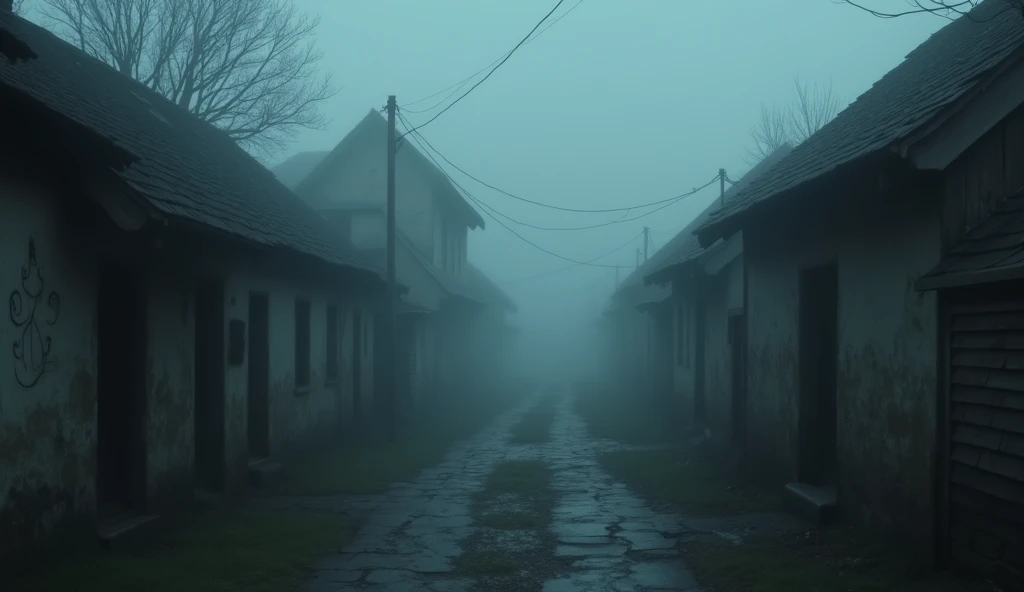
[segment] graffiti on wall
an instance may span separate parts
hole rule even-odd
[[[13,353],[16,379],[23,387],[30,388],[37,384],[45,372],[53,367],[54,361],[51,357],[51,336],[43,334],[43,328],[40,324],[40,318],[47,326],[54,326],[60,314],[60,296],[54,291],[46,293],[44,279],[41,274],[37,260],[34,239],[30,237],[28,245],[29,252],[27,265],[22,265],[20,287],[12,291],[9,300],[9,311],[11,322],[21,331],[18,337],[13,343]],[[41,309],[45,297],[45,308]]]

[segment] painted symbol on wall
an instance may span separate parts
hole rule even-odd
[[[10,318],[14,325],[21,329],[20,338],[13,341],[13,350],[16,380],[24,387],[30,388],[37,384],[46,371],[52,369],[55,361],[50,358],[51,346],[51,337],[43,334],[38,315],[47,315],[43,320],[46,325],[53,326],[59,317],[60,309],[60,298],[54,290],[46,294],[45,283],[38,266],[34,239],[29,237],[29,262],[21,268],[21,287],[12,291],[9,300]],[[38,310],[45,296],[48,312]]]

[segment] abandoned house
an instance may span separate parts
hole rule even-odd
[[[361,393],[358,376],[373,367],[370,318],[385,288],[380,271],[230,138],[148,89],[29,22],[0,10],[0,83],[5,121],[0,162],[0,281],[9,296],[10,313],[0,325],[0,339],[8,356],[0,366],[0,557],[14,561],[52,541],[112,536],[191,503],[196,490],[230,494],[244,482],[252,459],[290,454],[321,437],[341,435],[353,420],[351,410]]]
[[[673,371],[672,399],[677,423],[705,437],[720,451],[739,457],[742,448],[745,407],[744,331],[745,323],[743,250],[742,233],[737,233],[704,249],[693,232],[714,213],[733,200],[736,194],[781,160],[791,149],[784,144],[762,160],[726,190],[723,179],[721,195],[657,252],[645,267],[643,281],[649,284],[669,286],[671,290],[670,304],[664,320]]]
[[[643,279],[646,270],[657,263],[662,250],[658,250],[648,259],[636,267],[616,288],[605,311],[607,337],[611,345],[609,369],[617,383],[638,393],[646,393],[653,398],[662,399],[667,404],[671,403],[675,380],[671,344],[671,288],[664,286],[644,284]]]
[[[453,389],[472,388],[468,378],[481,368],[499,368],[505,359],[481,356],[498,354],[509,337],[504,323],[494,323],[495,315],[514,311],[514,303],[467,260],[468,231],[484,227],[484,222],[441,169],[409,142],[402,142],[395,161],[396,220],[396,277],[409,290],[403,297],[403,309],[409,310],[399,316],[399,346],[407,363],[401,375],[407,396],[418,400],[431,393],[440,395]],[[273,169],[281,181],[293,187],[296,193],[332,223],[336,232],[381,262],[386,254],[386,153],[387,121],[378,111],[372,110],[329,152],[300,152]]]
[[[990,0],[931,36],[834,119],[744,189],[696,231],[704,246],[743,232],[747,353],[746,451],[766,476],[789,484],[790,499],[818,516],[834,508],[847,520],[874,528],[901,540],[922,559],[965,563],[1019,584],[1024,565],[1024,370],[1019,330],[1024,293],[1018,194],[1024,186],[1024,26],[1019,13]]]

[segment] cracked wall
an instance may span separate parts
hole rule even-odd
[[[4,215],[0,216],[0,287],[5,300],[15,291],[21,291],[23,314],[35,305],[35,320],[39,333],[27,334],[5,314],[0,319],[0,433],[0,557],[16,559],[58,534],[73,532],[75,523],[91,521],[95,508],[96,324],[96,279],[94,254],[67,240],[67,218],[61,215],[55,195],[41,187],[0,175],[0,192],[4,197]],[[42,375],[29,389],[19,382],[11,345],[16,341],[25,344],[25,360],[30,366],[42,361],[42,350],[48,339],[50,349]],[[35,303],[24,291],[22,268],[28,266],[30,283],[38,281],[37,269],[42,279],[42,299]],[[52,325],[48,323],[53,317],[47,301],[51,290],[60,300],[59,314]],[[29,265],[29,237],[35,242],[36,268]],[[26,375],[23,368],[19,372],[23,382]],[[28,288],[36,292],[38,284]]]
[[[919,544],[912,547],[922,555],[929,555],[933,508],[933,467],[935,460],[937,311],[934,294],[917,294],[912,283],[938,262],[940,226],[937,201],[908,188],[881,196],[876,188],[861,187],[849,203],[804,216],[790,216],[785,223],[761,225],[747,232],[749,358],[748,449],[755,456],[753,464],[778,481],[796,479],[798,451],[797,413],[799,392],[798,339],[799,269],[834,261],[838,268],[838,356],[837,379],[838,502],[842,513],[855,522],[889,532]]]

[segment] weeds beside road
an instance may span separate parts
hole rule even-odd
[[[706,521],[720,517],[732,527],[749,528],[740,546],[724,540],[710,545],[705,537],[681,544],[681,552],[698,577],[717,592],[749,591],[764,592],[806,591],[811,592],[986,592],[998,590],[989,583],[972,578],[962,578],[946,573],[919,573],[896,547],[858,529],[840,526],[786,533],[758,527],[760,522],[780,508],[782,487],[766,487],[746,480],[706,450],[682,444],[684,439],[661,426],[671,425],[652,401],[604,385],[587,385],[578,389],[573,406],[586,423],[591,437],[612,440],[627,445],[662,445],[654,449],[609,451],[599,456],[602,468],[648,500],[654,506]]]
[[[229,509],[199,509],[177,518],[168,530],[139,548],[123,551],[107,551],[91,547],[55,561],[44,570],[2,588],[14,592],[181,592],[283,592],[293,590],[312,564],[331,551],[342,548],[358,530],[360,517],[314,510],[240,507]],[[285,469],[284,481],[274,488],[273,494],[296,497],[342,494],[370,494],[385,491],[391,483],[412,480],[420,470],[436,465],[450,445],[475,433],[514,400],[506,393],[496,396],[459,397],[443,401],[433,410],[422,412],[396,442],[368,442],[360,444],[332,444]]]

